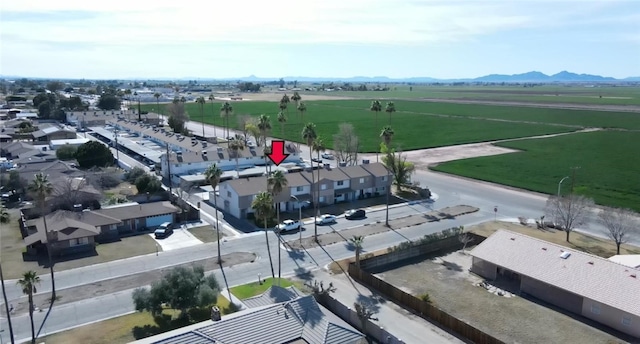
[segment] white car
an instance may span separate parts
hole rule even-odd
[[[336,220],[336,216],[329,214],[325,214],[318,217],[316,217],[315,222],[316,220],[316,224],[322,225],[327,224],[334,223],[338,220]]]
[[[323,159],[332,160],[334,159],[334,156],[332,154],[328,153],[323,153],[321,156]]]
[[[301,222],[297,220],[284,220],[283,222],[276,226],[276,229],[280,232],[284,232],[294,230],[299,230],[303,227],[302,226]]]

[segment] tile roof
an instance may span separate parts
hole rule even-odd
[[[244,299],[242,301],[247,307],[252,308],[274,304],[292,300],[302,295],[294,287],[284,288],[274,287],[270,287],[268,290],[261,294],[250,298]]]
[[[99,214],[122,220],[133,219],[143,217],[175,213],[179,210],[168,201],[163,202],[155,202],[139,204],[124,205],[116,206],[94,210],[92,211]]]
[[[473,256],[492,263],[522,275],[528,276],[534,279],[635,315],[640,317],[640,273],[636,270],[599,257],[517,233],[504,230],[498,230],[469,253]],[[570,256],[564,259],[559,256],[564,252],[569,252]]]

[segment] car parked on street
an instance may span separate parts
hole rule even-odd
[[[155,229],[154,234],[155,238],[158,239],[166,238],[167,237],[173,233],[173,226],[171,222],[164,222],[166,223],[162,223],[159,227]]]
[[[316,224],[321,225],[329,224],[338,222],[336,216],[329,214],[325,214],[318,217],[316,217],[315,222],[316,220]]]
[[[366,217],[366,213],[365,210],[361,209],[351,209],[345,213],[345,218],[349,220],[361,219]]]
[[[285,220],[281,223],[276,226],[276,230],[280,232],[285,232],[295,230],[300,230],[302,227],[302,223],[298,220],[293,220],[287,219],[289,220]]]
[[[334,159],[334,156],[332,154],[328,153],[324,153],[321,155],[323,159],[332,160]]]

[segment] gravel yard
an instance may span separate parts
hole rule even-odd
[[[433,303],[447,312],[508,343],[624,343],[626,342],[559,312],[509,293],[499,296],[478,285],[483,279],[467,272],[471,265],[471,256],[459,251],[411,263],[375,275],[396,286],[401,286],[402,290],[417,296],[428,292]]]

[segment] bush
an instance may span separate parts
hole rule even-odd
[[[71,160],[75,159],[75,155],[77,151],[77,147],[70,145],[64,145],[56,150],[56,157],[60,160],[66,161],[67,160]]]
[[[419,296],[419,298],[423,301],[429,303],[431,303],[432,302],[430,298],[430,295],[427,293],[425,293]]]
[[[125,180],[133,185],[138,178],[146,173],[145,170],[139,167],[135,167],[129,171],[125,173]]]

